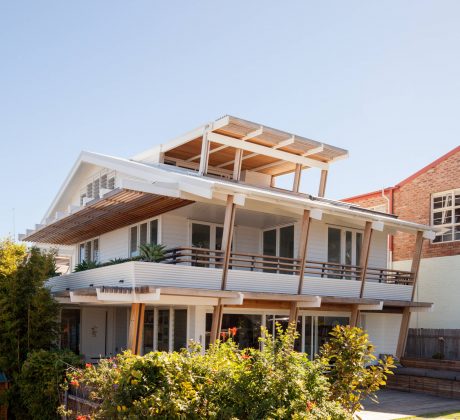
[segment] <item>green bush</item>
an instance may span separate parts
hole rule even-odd
[[[332,399],[327,378],[323,374],[323,368],[319,363],[311,362],[306,354],[295,352],[293,348],[294,333],[292,328],[286,334],[280,330],[276,341],[264,329],[263,350],[240,350],[232,340],[214,345],[203,355],[199,346],[193,345],[191,349],[173,353],[153,352],[142,357],[126,352],[110,360],[102,360],[98,367],[88,366],[84,369],[74,371],[69,378],[74,386],[81,386],[90,390],[90,397],[101,404],[93,418],[197,419],[351,419],[351,415]]]
[[[333,400],[337,401],[351,413],[353,413],[362,408],[361,402],[367,395],[375,400],[375,393],[382,386],[386,384],[387,375],[392,374],[391,369],[394,368],[393,359],[389,356],[375,364],[376,358],[373,353],[375,349],[368,339],[368,335],[359,328],[347,326],[336,326],[332,331],[330,340],[322,346],[319,361],[326,369],[328,379],[331,385],[330,389]]]
[[[159,262],[164,259],[166,247],[160,244],[144,244],[139,247],[140,260],[147,262]]]
[[[17,383],[22,404],[27,410],[30,418],[39,420],[51,419],[58,418],[57,410],[59,406],[59,396],[66,378],[67,369],[71,366],[78,367],[82,365],[79,357],[69,351],[51,351],[39,350],[29,354],[20,371],[16,378]]]

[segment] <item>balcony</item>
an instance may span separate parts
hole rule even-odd
[[[49,280],[48,284],[53,292],[57,292],[90,287],[117,286],[131,287],[148,286],[220,290],[222,273],[223,251],[198,248],[179,247],[167,250],[165,257],[161,263],[133,261],[55,277]],[[232,252],[230,256],[230,269],[228,275],[227,290],[246,292],[258,292],[292,294],[297,294],[300,259],[246,253]],[[311,295],[354,298],[359,297],[361,285],[360,278],[361,268],[357,266],[315,261],[306,261],[302,295]],[[411,272],[381,268],[369,267],[367,271],[364,298],[409,301],[411,298],[414,276]]]

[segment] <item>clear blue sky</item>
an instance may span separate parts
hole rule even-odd
[[[278,1],[117,1],[5,0],[0,3],[0,175],[2,182],[2,197],[0,201],[0,237],[13,231],[13,207],[16,215],[16,232],[21,232],[39,222],[81,149],[127,157],[181,134],[203,123],[228,113],[346,148],[350,151],[350,158],[332,167],[327,193],[331,198],[340,198],[392,185],[459,144],[460,58],[460,1],[448,1]],[[317,185],[312,189],[306,179],[302,189],[316,193]]]

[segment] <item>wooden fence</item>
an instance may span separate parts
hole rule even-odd
[[[460,329],[422,329],[424,328],[414,329],[412,327],[409,331],[405,356],[412,358],[442,358],[448,360],[460,360]]]

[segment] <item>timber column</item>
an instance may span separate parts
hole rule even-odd
[[[423,231],[417,231],[416,239],[413,256],[411,268],[413,289],[412,288],[411,302],[414,301],[416,286],[422,254],[424,238],[424,234]],[[401,322],[401,326],[398,341],[396,352],[396,356],[399,358],[403,357],[405,352],[407,341],[408,332],[410,323],[411,314],[410,305],[404,308]]]
[[[128,349],[134,354],[139,355],[141,352],[141,348],[143,340],[144,315],[145,311],[145,303],[131,303],[131,310],[129,326]]]

